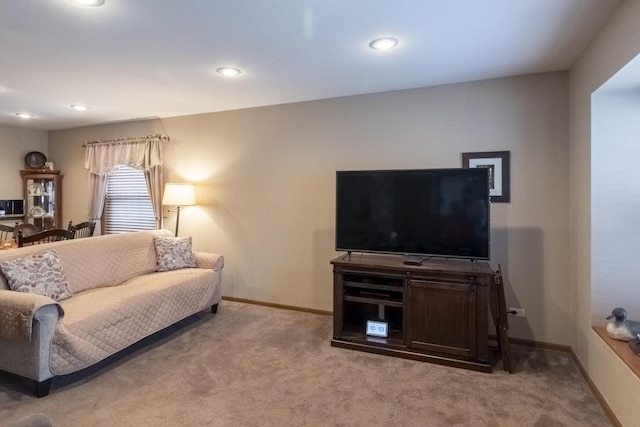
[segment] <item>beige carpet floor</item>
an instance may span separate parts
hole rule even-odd
[[[331,317],[233,302],[223,301],[217,315],[203,312],[119,355],[80,373],[55,379],[50,396],[39,399],[34,397],[31,382],[0,372],[0,425],[33,413],[46,413],[56,426],[388,426],[533,426],[540,427],[611,426],[609,421],[568,354],[513,345],[517,373],[510,375],[498,366],[489,374],[330,347]]]

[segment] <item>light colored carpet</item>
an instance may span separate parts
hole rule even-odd
[[[513,345],[517,373],[509,375],[498,366],[489,374],[330,347],[331,317],[227,301],[223,301],[216,315],[203,312],[109,360],[81,373],[55,379],[50,396],[39,399],[34,397],[31,382],[0,372],[0,425],[33,413],[45,413],[58,426],[353,426],[534,426],[538,427],[611,425],[568,354]]]

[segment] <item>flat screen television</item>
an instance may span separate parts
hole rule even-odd
[[[437,257],[488,260],[490,255],[490,195],[488,170],[484,168],[457,169],[384,170],[336,171],[336,251],[402,254],[415,258]]]

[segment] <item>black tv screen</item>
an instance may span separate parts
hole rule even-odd
[[[484,168],[456,169],[336,171],[336,251],[390,253],[424,257],[445,257],[489,260],[490,229],[489,220],[490,207],[489,180],[488,170]]]

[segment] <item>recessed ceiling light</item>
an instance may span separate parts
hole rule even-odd
[[[100,6],[104,4],[104,0],[70,0],[73,2],[80,5],[91,6]]]
[[[35,116],[29,113],[23,112],[19,112],[21,113],[15,113],[15,115],[21,118],[26,119],[34,118]]]
[[[70,105],[70,107],[78,111],[84,111],[88,110],[88,107],[84,105],[78,104],[72,104],[74,105]]]
[[[241,70],[233,67],[221,67],[216,70],[218,73],[228,77],[233,77],[238,75],[241,74]]]
[[[397,39],[393,38],[382,38],[372,41],[369,45],[372,49],[381,50],[387,50],[393,48],[398,45],[399,41]]]

